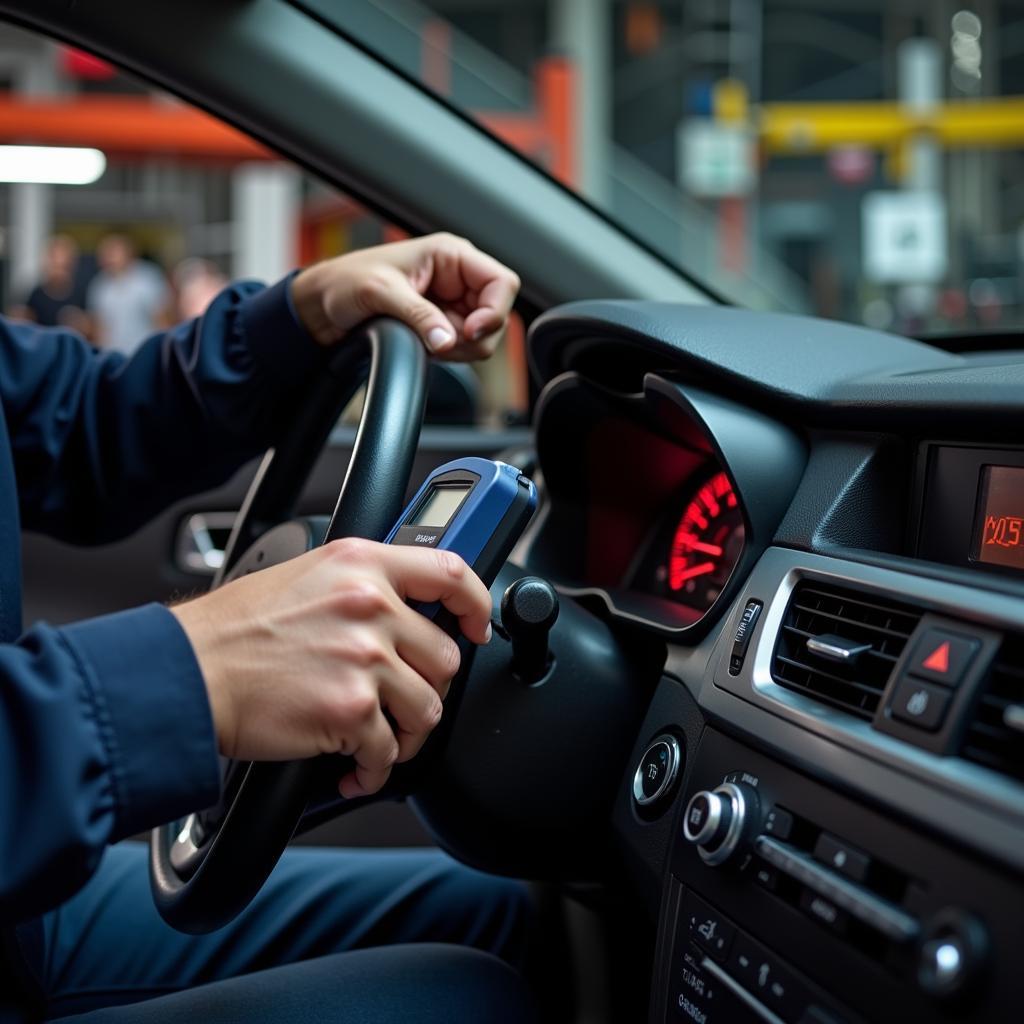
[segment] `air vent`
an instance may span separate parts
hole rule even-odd
[[[789,603],[772,663],[772,676],[779,685],[866,719],[873,717],[893,669],[921,616],[919,611],[888,599],[805,580],[797,585]],[[829,640],[812,646],[840,648],[834,657],[811,653],[806,642],[818,638]],[[848,657],[841,657],[844,647],[848,649]]]
[[[1024,780],[1024,636],[1008,636],[1001,647],[975,710],[974,718],[968,729],[961,752],[962,757],[1019,780]]]

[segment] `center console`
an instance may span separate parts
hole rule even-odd
[[[665,682],[646,725],[651,746],[637,760],[633,788],[646,802],[633,813],[664,837],[659,936],[650,1021],[817,1023],[852,1021],[1018,1021],[1022,974],[1018,962],[1024,940],[1024,607],[1019,599],[832,558],[770,548],[752,574],[709,660],[702,680],[691,683],[695,654],[669,656],[674,683]],[[698,736],[672,729],[671,685],[697,700],[705,724]],[[974,492],[971,517],[994,515]]]
[[[911,826],[847,798],[711,729],[700,742],[672,861],[667,912],[672,920],[663,971],[669,979],[664,1016],[665,1021],[763,1021],[926,1020],[963,1014],[983,1020],[1011,1019],[1013,989],[1000,990],[998,979],[1015,980],[1012,953],[1001,966],[998,951],[1010,952],[1020,932],[1019,907],[1006,902],[1006,877]]]

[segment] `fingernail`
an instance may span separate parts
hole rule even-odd
[[[486,628],[484,644],[490,643],[492,636],[493,632],[491,623],[489,621]]]
[[[433,351],[439,351],[447,347],[453,340],[453,336],[451,332],[441,327],[434,327],[428,332],[426,340],[429,348]]]
[[[339,782],[338,789],[341,796],[346,799],[355,799],[367,795],[366,791],[355,777],[348,776],[342,778]]]
[[[484,338],[487,333],[485,329],[481,327],[475,330],[472,335],[471,341],[477,342]]]

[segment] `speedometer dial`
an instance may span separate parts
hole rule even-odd
[[[692,496],[674,533],[667,566],[667,579],[670,593],[687,604],[702,609],[710,607],[720,594],[742,552],[745,532],[743,514],[729,478],[724,471],[720,471],[702,483]]]

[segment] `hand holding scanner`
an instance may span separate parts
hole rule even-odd
[[[457,552],[486,585],[490,587],[532,516],[537,504],[537,493],[533,482],[514,467],[504,463],[476,457],[467,457],[444,464],[429,475],[386,538],[384,543],[436,548]],[[415,607],[452,636],[458,628],[457,621],[435,603]]]

